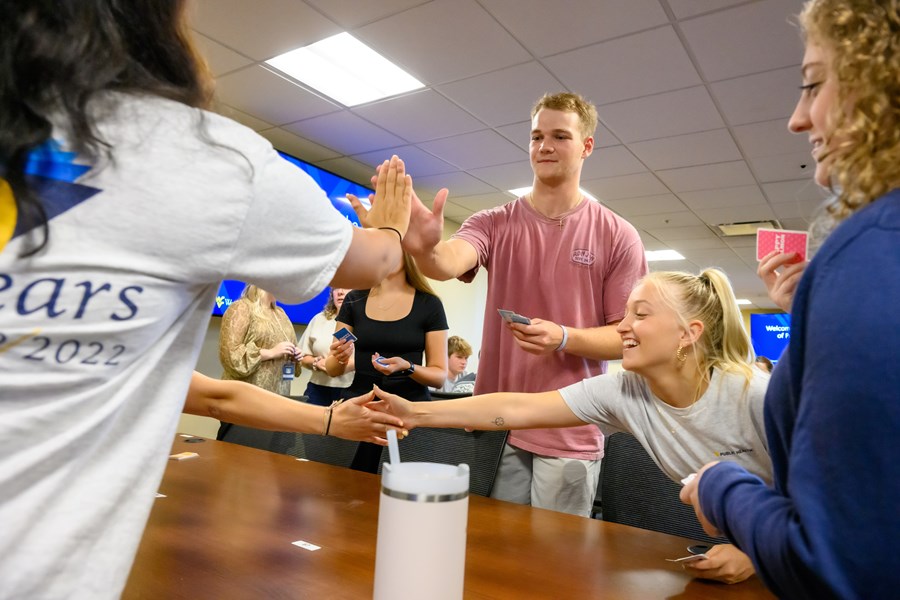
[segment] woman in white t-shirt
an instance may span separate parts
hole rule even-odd
[[[485,430],[566,427],[595,423],[607,434],[617,431],[632,432],[663,471],[677,482],[716,456],[728,457],[770,482],[772,475],[762,416],[763,401],[768,377],[750,366],[750,344],[730,283],[723,272],[708,268],[698,276],[676,272],[658,272],[647,275],[629,296],[626,315],[617,327],[623,345],[623,372],[600,375],[556,391],[537,393],[498,393],[419,405],[376,389],[376,395],[384,401],[382,408],[401,418],[406,429],[417,427],[462,427]],[[684,567],[695,576],[733,583],[745,579],[755,572],[747,556],[728,543],[712,547],[707,558]]]
[[[313,371],[305,392],[309,403],[326,407],[342,397],[342,391],[352,383],[354,367],[352,355],[343,375],[330,377],[325,370],[325,362],[334,338],[336,319],[346,295],[350,290],[343,288],[332,288],[323,311],[314,316],[304,332],[298,345],[298,349],[301,356],[300,365]]]

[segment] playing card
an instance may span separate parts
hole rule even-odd
[[[527,318],[512,311],[502,309],[498,309],[498,312],[503,320],[507,322],[514,323],[519,323],[529,325],[531,324],[531,320]]]
[[[358,338],[351,332],[345,327],[344,327],[334,333],[334,337],[341,341],[345,341],[349,340],[355,342]]]
[[[781,253],[797,253],[799,258],[792,262],[800,262],[807,259],[808,251],[808,236],[807,232],[801,231],[770,229],[761,228],[757,230],[757,260],[760,261],[768,254],[774,251]]]

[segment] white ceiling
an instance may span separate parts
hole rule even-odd
[[[786,125],[797,97],[802,44],[790,18],[802,7],[798,0],[197,0],[193,25],[217,80],[221,112],[253,128],[283,151],[366,185],[374,166],[395,152],[405,160],[420,196],[427,200],[442,186],[451,189],[445,217],[459,223],[475,211],[511,201],[505,190],[532,184],[528,153],[531,105],[544,93],[565,90],[581,93],[598,105],[597,148],[583,168],[582,186],[638,228],[648,250],[675,248],[689,261],[652,263],[653,269],[685,269],[719,266],[729,274],[739,297],[748,297],[757,308],[774,308],[757,276],[753,237],[720,238],[709,226],[724,223],[777,218],[786,229],[803,229],[823,196],[810,179],[813,169],[805,136],[789,135]],[[265,68],[264,60],[346,30],[427,84],[423,90],[349,109]]]

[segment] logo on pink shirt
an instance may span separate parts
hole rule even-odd
[[[571,259],[573,263],[584,266],[591,266],[595,261],[595,257],[594,253],[587,249],[575,249],[572,254],[572,258]]]

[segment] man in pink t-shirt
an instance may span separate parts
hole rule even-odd
[[[534,175],[533,192],[505,205],[477,213],[467,220],[449,241],[441,241],[446,189],[439,192],[431,212],[415,199],[411,219],[416,225],[402,242],[426,275],[437,280],[456,278],[469,282],[482,265],[488,272],[488,290],[476,394],[504,391],[538,392],[558,389],[605,371],[605,360],[621,358],[622,343],[614,325],[624,317],[627,297],[638,280],[648,271],[643,246],[634,227],[601,205],[585,198],[579,187],[583,161],[593,152],[597,113],[594,106],[576,94],[562,93],[544,96],[533,109],[530,155]],[[576,428],[512,431],[495,481],[493,497],[574,514],[589,515],[597,485],[604,438],[593,424]],[[505,325],[496,309],[510,310],[531,318],[531,325]]]

